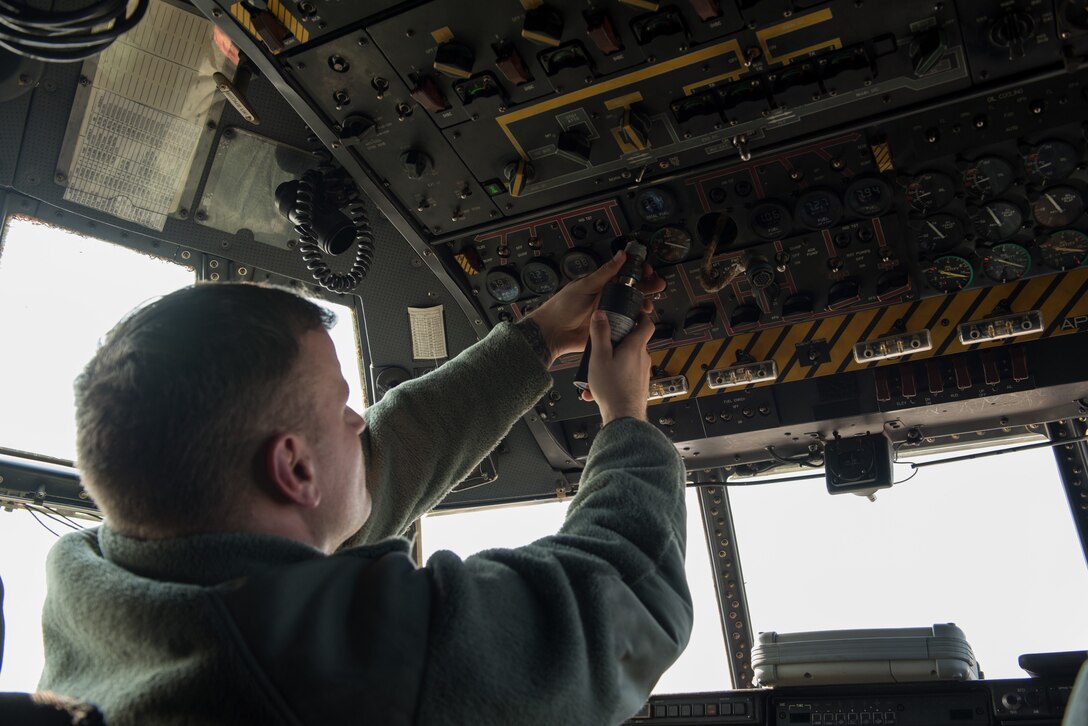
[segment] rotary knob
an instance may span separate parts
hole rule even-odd
[[[1029,14],[1019,11],[1013,11],[1000,16],[991,27],[989,36],[992,43],[1008,50],[1009,61],[1024,57],[1024,41],[1031,36],[1035,29],[1035,21]]]
[[[535,169],[531,163],[524,159],[519,159],[506,165],[503,173],[508,185],[509,194],[513,197],[519,197],[523,192],[526,184],[532,181],[535,177]]]
[[[401,154],[400,161],[405,174],[409,179],[418,180],[433,167],[433,162],[429,156],[424,152],[415,148],[411,148]]]
[[[450,41],[437,46],[433,66],[435,70],[451,77],[466,79],[471,77],[475,59],[474,52],[466,45],[454,41]]]
[[[526,39],[542,45],[555,46],[560,44],[564,26],[563,16],[554,8],[543,4],[535,8],[528,10],[525,14],[521,35]]]

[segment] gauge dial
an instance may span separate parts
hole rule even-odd
[[[563,274],[570,280],[577,280],[590,274],[598,268],[598,263],[595,257],[585,250],[572,250],[565,254],[562,258],[560,263]]]
[[[1021,228],[1024,221],[1023,214],[1019,207],[1010,202],[998,200],[974,209],[971,213],[971,218],[976,234],[983,239],[993,242],[1006,240],[1016,234]]]
[[[1079,154],[1074,146],[1066,142],[1058,140],[1049,140],[1030,148],[1023,156],[1023,162],[1027,173],[1036,179],[1046,182],[1062,179],[1070,175],[1076,168],[1079,161]]]
[[[992,199],[1005,193],[1012,184],[1015,173],[1011,164],[1000,157],[994,156],[984,156],[970,163],[963,173],[963,183],[968,192],[980,200]]]
[[[981,268],[986,277],[994,281],[1003,283],[1020,279],[1030,270],[1032,261],[1031,253],[1027,249],[1020,245],[1012,243],[1003,243],[997,245],[981,254]]]
[[[802,194],[797,203],[796,208],[797,217],[801,224],[807,228],[816,230],[829,228],[837,224],[841,219],[843,210],[841,202],[836,194],[828,190],[816,189]]]
[[[1075,230],[1062,230],[1053,233],[1039,244],[1039,248],[1042,259],[1050,267],[1063,270],[1077,267],[1083,265],[1088,259],[1088,235]]]
[[[937,214],[923,219],[914,225],[917,243],[920,250],[929,253],[939,253],[948,251],[960,244],[964,236],[964,227],[959,218],[949,214]]]
[[[674,263],[682,261],[689,255],[692,245],[692,238],[690,233],[680,227],[666,226],[655,231],[650,238],[650,249],[659,260],[666,263]]]
[[[560,280],[557,268],[551,260],[537,258],[530,261],[523,267],[521,274],[522,282],[529,291],[538,295],[542,295],[554,292],[559,288]]]
[[[755,206],[749,216],[749,224],[753,232],[762,239],[770,241],[781,240],[789,235],[792,228],[789,211],[783,204],[773,201],[765,201]]]
[[[516,301],[521,295],[521,286],[513,268],[497,268],[488,272],[485,279],[485,285],[488,292],[493,298],[500,302],[509,303]]]
[[[971,284],[974,274],[972,264],[963,257],[948,255],[936,259],[929,268],[924,271],[926,282],[934,289],[944,293],[959,291]]]
[[[640,218],[647,222],[658,223],[663,222],[673,216],[676,211],[676,203],[672,196],[662,189],[644,189],[637,194],[634,201],[636,211]]]
[[[911,179],[906,188],[906,196],[908,201],[915,210],[925,213],[939,210],[948,204],[954,198],[954,184],[951,178],[941,172],[925,172]]]
[[[1085,203],[1080,191],[1070,186],[1056,186],[1045,190],[1040,197],[1032,203],[1032,214],[1037,223],[1045,227],[1063,227],[1072,225],[1083,213],[1085,208]]]
[[[880,217],[889,211],[893,202],[893,194],[891,186],[885,180],[875,177],[863,177],[852,182],[845,191],[845,201],[848,208],[855,215],[870,218]]]

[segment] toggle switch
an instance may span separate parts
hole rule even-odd
[[[588,24],[587,31],[599,51],[607,56],[622,50],[623,46],[608,15],[603,12],[597,12],[587,19]]]

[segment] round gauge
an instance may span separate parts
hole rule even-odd
[[[974,274],[972,264],[962,256],[948,255],[936,259],[924,272],[926,282],[934,289],[944,293],[959,291],[971,284]]]
[[[802,194],[797,203],[796,208],[797,217],[802,225],[811,229],[825,229],[833,226],[838,223],[842,216],[842,204],[837,195],[828,190],[815,189]]]
[[[792,228],[789,211],[786,206],[778,202],[766,201],[758,204],[754,207],[749,216],[749,224],[753,232],[760,238],[770,241],[780,240],[788,236]]]
[[[549,260],[537,258],[526,263],[521,272],[521,277],[526,289],[535,294],[540,295],[551,293],[559,288],[560,280],[555,264]]]
[[[1006,240],[1016,234],[1021,228],[1024,221],[1023,214],[1019,207],[1010,202],[998,200],[976,208],[970,213],[973,226],[977,235],[982,238],[994,242]]]
[[[889,211],[893,202],[893,193],[890,185],[884,179],[873,177],[863,177],[852,182],[845,191],[845,201],[848,208],[853,214],[864,217],[873,218],[881,216]]]
[[[984,156],[970,163],[963,173],[963,183],[968,192],[980,200],[991,199],[1004,193],[1012,184],[1015,173],[1011,164],[998,156]]]
[[[949,214],[937,214],[923,219],[914,226],[918,246],[921,251],[929,253],[941,253],[952,249],[962,241],[964,234],[963,225],[959,218]]]
[[[676,210],[676,203],[672,196],[662,189],[644,189],[637,194],[634,201],[636,211],[640,218],[647,222],[654,223],[663,222],[672,217]]]
[[[649,245],[652,252],[660,261],[667,263],[674,263],[682,261],[689,255],[692,245],[692,238],[690,233],[680,227],[666,226],[655,231],[650,238]]]
[[[1044,182],[1062,179],[1070,175],[1076,168],[1079,161],[1079,154],[1074,146],[1066,142],[1058,140],[1049,140],[1031,148],[1022,156],[1025,169],[1029,175]]]
[[[1039,244],[1039,248],[1042,259],[1050,267],[1063,270],[1077,267],[1083,265],[1088,259],[1088,235],[1075,230],[1062,230],[1053,233]]]
[[[994,281],[1003,283],[1017,280],[1024,276],[1031,268],[1032,258],[1030,252],[1022,246],[1014,243],[1003,243],[997,245],[981,254],[981,268],[986,277]]]
[[[488,272],[485,278],[485,285],[488,292],[493,298],[502,303],[510,303],[516,301],[521,295],[521,285],[512,268],[497,268]]]
[[[948,204],[954,197],[954,185],[952,179],[945,174],[938,172],[925,172],[911,179],[906,188],[906,197],[908,202],[915,210],[925,213],[939,210]]]
[[[1045,190],[1040,197],[1032,203],[1032,214],[1037,223],[1045,227],[1063,227],[1071,225],[1084,213],[1085,203],[1082,195],[1078,190],[1070,186],[1056,186]]]
[[[585,250],[572,250],[565,254],[562,258],[560,263],[563,274],[570,280],[577,280],[590,274],[598,268],[598,263],[595,257]]]

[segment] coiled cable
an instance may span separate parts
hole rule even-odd
[[[317,283],[324,288],[333,292],[347,292],[357,287],[366,276],[372,263],[374,254],[374,240],[365,205],[354,186],[343,198],[354,233],[355,257],[348,273],[334,272],[325,261],[325,253],[313,230],[313,213],[325,181],[325,175],[322,171],[313,169],[306,172],[299,181],[292,216],[296,221],[294,229],[299,235],[299,248],[303,260]]]
[[[147,12],[150,0],[139,0],[131,15],[126,16],[128,0],[100,0],[82,9],[64,12],[37,10],[9,0],[0,0],[0,46],[22,56],[47,62],[77,62],[101,53],[117,38],[137,25]],[[100,27],[110,23],[110,27]]]

